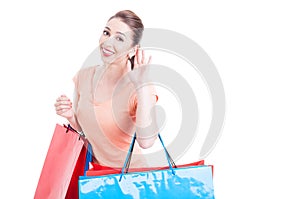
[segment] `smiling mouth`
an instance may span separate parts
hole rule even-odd
[[[110,56],[114,54],[114,52],[105,48],[102,47],[102,51],[104,56]]]

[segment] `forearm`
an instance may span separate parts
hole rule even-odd
[[[151,97],[152,97],[147,88],[142,88],[137,91],[137,98],[138,104],[136,114],[136,125],[141,128],[144,128],[150,125],[152,121],[151,112],[153,105]]]
[[[79,132],[83,131],[82,130],[77,120],[77,118],[75,114],[72,114],[74,115],[70,118],[67,118],[68,121],[73,128]]]
[[[146,87],[143,87],[137,91],[137,95],[138,103],[136,114],[136,126],[137,140],[142,148],[148,148],[153,145],[154,142],[157,137],[158,130],[156,122],[156,113],[154,107],[156,101],[156,97],[151,91],[151,90]]]

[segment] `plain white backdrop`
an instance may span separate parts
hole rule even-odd
[[[176,31],[187,36],[198,43],[208,54],[216,65],[224,84],[226,96],[226,119],[221,138],[212,153],[206,158],[206,162],[215,166],[214,176],[215,194],[217,199],[278,198],[299,198],[299,141],[300,97],[299,60],[300,46],[299,5],[294,1],[269,1],[265,0],[255,1],[183,1],[157,0],[145,1],[141,0],[97,1],[53,1],[45,2],[29,0],[27,1],[0,2],[0,82],[1,145],[1,198],[33,198],[34,193],[54,128],[55,123],[63,123],[64,120],[56,116],[53,105],[57,96],[64,93],[72,97],[73,91],[72,77],[81,66],[88,55],[96,46],[103,27],[109,17],[119,10],[130,9],[136,12],[143,20],[147,28],[163,28]],[[193,148],[196,157],[198,148]]]

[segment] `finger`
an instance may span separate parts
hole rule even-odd
[[[63,109],[69,110],[73,107],[72,106],[64,105],[60,105],[62,106],[57,106],[56,109],[56,111],[65,110]]]
[[[61,100],[70,101],[70,99],[66,96],[60,98]]]
[[[72,107],[72,102],[64,101],[58,101],[60,102],[56,102],[54,105],[55,107],[64,106],[68,106]]]
[[[72,105],[72,102],[71,101],[67,101],[63,100],[65,101],[59,101],[54,104],[54,106],[67,105]]]
[[[55,107],[65,106],[72,107],[72,104],[71,103],[65,104],[64,104],[59,103],[55,104]]]
[[[61,95],[57,98],[59,100],[67,97],[65,94],[63,94]]]
[[[134,58],[134,68],[138,68],[138,64],[137,53],[136,56]]]
[[[127,72],[130,72],[131,70],[131,62],[128,58],[127,63]]]
[[[152,60],[152,56],[149,56],[149,58],[147,64],[151,64]]]
[[[138,52],[138,64],[141,65],[143,64],[142,59],[143,59],[142,54],[142,50],[139,49]]]
[[[139,64],[139,48],[137,48],[135,58],[135,63],[138,64]]]
[[[145,62],[144,63],[145,59],[145,54],[144,50],[141,50],[142,55],[141,58],[141,64],[144,64]]]
[[[57,98],[56,102],[57,100],[57,102],[62,101],[69,101],[71,100],[67,97],[66,96],[62,97]]]
[[[62,115],[71,109],[63,109],[55,112],[59,115]]]

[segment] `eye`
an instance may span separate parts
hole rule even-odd
[[[123,41],[125,40],[121,37],[117,36],[116,39],[118,41],[124,42]]]
[[[105,30],[103,31],[103,35],[108,36],[109,36],[109,32]]]

